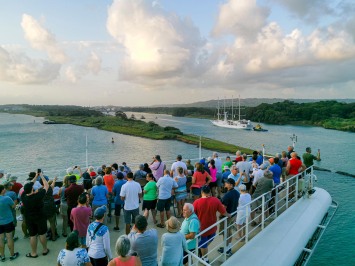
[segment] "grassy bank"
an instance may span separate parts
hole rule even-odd
[[[46,119],[53,121],[57,123],[79,125],[77,126],[94,127],[103,130],[114,132],[122,134],[147,138],[157,140],[177,140],[188,144],[199,145],[200,137],[198,136],[189,134],[185,135],[179,129],[172,127],[162,127],[152,122],[147,123],[139,120],[127,119],[122,119],[118,117],[109,116],[97,117],[74,117],[52,116],[47,116]],[[234,153],[238,150],[250,154],[252,150],[212,139],[203,137],[201,139],[201,144],[202,148],[213,151],[225,152],[230,153]]]

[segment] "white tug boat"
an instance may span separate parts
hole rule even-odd
[[[240,98],[239,96],[238,103],[238,120],[233,120],[233,98],[232,99],[232,112],[231,117],[232,119],[228,119],[228,114],[225,110],[223,113],[223,120],[221,120],[221,116],[219,104],[218,100],[217,115],[217,120],[211,120],[211,123],[216,126],[221,127],[235,129],[253,130],[253,126],[250,120],[241,119],[240,108]]]

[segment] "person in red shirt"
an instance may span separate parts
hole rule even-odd
[[[23,185],[17,182],[15,181],[17,181],[17,177],[15,176],[10,176],[9,181],[13,184],[11,190],[12,191],[13,191],[17,194],[18,194],[20,190],[23,186]]]
[[[206,185],[202,187],[202,197],[196,200],[193,204],[196,214],[200,220],[201,228],[200,230],[201,232],[212,225],[217,222],[217,218],[216,213],[218,212],[224,216],[231,217],[231,215],[226,212],[226,209],[218,198],[211,196],[211,191],[210,187]],[[217,230],[217,226],[215,226],[203,234],[202,233],[201,239],[198,245],[200,247],[202,256],[206,263],[209,263],[208,257],[206,255],[208,252],[208,245],[212,242],[214,237]]]
[[[77,202],[80,194],[82,194],[84,191],[84,187],[80,185],[77,185],[76,182],[77,180],[75,175],[73,175],[69,177],[69,182],[72,184],[67,188],[65,189],[64,194],[67,201],[68,208],[67,212],[67,216],[70,217],[71,213],[71,210],[77,206]],[[68,224],[71,230],[72,232],[73,230],[74,225],[73,223],[69,218],[68,220]]]
[[[306,169],[306,167],[298,157],[296,152],[292,152],[291,155],[291,159],[289,159],[286,168],[286,175],[287,175],[286,179],[289,179],[295,175],[296,175],[302,172]],[[293,198],[294,195],[295,185],[296,180],[294,178],[291,182],[290,180],[289,197],[292,198]]]
[[[92,212],[92,211],[88,203],[89,200],[87,196],[87,193],[84,192],[79,196],[78,201],[78,205],[77,207],[72,209],[70,218],[72,221],[74,225],[73,229],[78,231],[79,240],[79,244],[80,242],[82,248],[86,248],[86,239],[87,229],[90,223],[90,219]]]
[[[108,217],[111,217],[111,204],[113,199],[113,195],[112,191],[115,183],[115,180],[112,174],[112,168],[110,167],[106,167],[105,170],[105,174],[103,178],[104,182],[104,185],[107,187],[108,191]]]

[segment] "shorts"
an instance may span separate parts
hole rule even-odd
[[[207,236],[201,236],[198,246],[200,247],[198,248],[207,248],[208,246],[213,240],[215,236],[215,233],[212,234]]]
[[[83,245],[82,246],[86,245],[86,236],[82,237],[79,237],[79,244]]]
[[[26,222],[29,233],[30,236],[43,235],[47,232],[47,220],[44,216],[42,217],[27,217]]]
[[[9,223],[4,225],[0,225],[0,234],[6,233],[10,233],[14,231],[15,230],[15,226],[13,222],[11,222]]]
[[[201,188],[199,188],[193,187],[192,190],[192,194],[196,196],[200,196],[201,194]]]
[[[147,209],[148,210],[155,210],[156,208],[157,203],[157,199],[153,200],[143,200],[142,209],[143,210]]]
[[[67,216],[67,212],[68,208],[67,202],[61,202],[60,209],[60,214],[64,216]]]
[[[220,173],[217,172],[216,176],[217,180],[216,183],[217,181],[217,186],[220,187],[222,186],[222,183],[223,175],[224,174]]]
[[[128,224],[135,223],[135,218],[138,214],[139,216],[139,208],[131,210],[124,210],[124,218],[125,224]]]
[[[169,199],[158,199],[157,206],[157,210],[160,211],[160,212],[166,210],[164,211],[169,211],[171,206],[171,198],[167,198]]]
[[[232,229],[232,225],[234,224],[235,217],[231,217],[227,218],[227,229],[229,235]],[[219,232],[223,232],[224,228],[224,222],[221,222],[219,226]],[[220,219],[222,219],[225,217],[220,217]]]
[[[121,211],[122,207],[122,204],[115,204],[114,215],[116,216],[120,216]]]

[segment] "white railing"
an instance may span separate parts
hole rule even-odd
[[[238,230],[235,227],[235,222],[228,226],[228,216],[221,219],[214,224],[202,231],[195,237],[196,241],[196,246],[194,252],[187,251],[188,265],[198,265],[198,263],[205,265],[210,265],[214,263],[218,265],[222,263],[228,259],[227,252],[228,240],[232,239],[231,249],[242,242],[246,243],[254,237],[260,230],[264,230],[266,226],[280,215],[294,203],[302,197],[310,196],[312,194],[313,184],[317,179],[313,172],[313,167],[308,167],[306,171],[290,178],[276,186],[271,192],[268,192],[254,199],[248,204],[242,207],[246,209],[246,222],[244,226]],[[208,263],[197,255],[200,247],[198,244],[200,237],[206,232],[215,227],[219,227],[221,223],[224,223],[224,229],[219,233],[217,229],[216,235],[213,239],[209,240],[210,244],[214,241],[213,245],[209,245],[209,250],[205,257],[211,259]],[[241,230],[245,230],[245,236],[233,242],[233,239]],[[304,182],[300,189],[298,180],[302,178]],[[252,226],[252,222],[260,220],[257,226]],[[223,247],[223,253],[216,252],[219,247]],[[234,216],[233,221],[236,217],[237,211],[236,211],[230,215]],[[252,208],[253,203],[259,203],[256,208]],[[252,213],[248,213],[249,206]],[[228,230],[232,232],[230,236]],[[250,218],[251,214],[254,218]],[[217,242],[213,240],[217,239]]]

